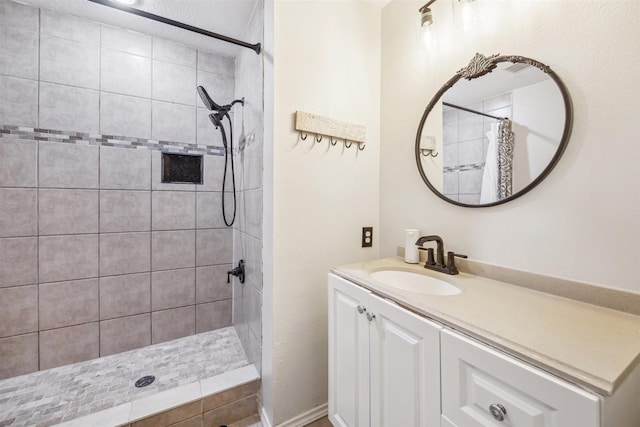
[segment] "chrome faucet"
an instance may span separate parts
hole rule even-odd
[[[425,268],[453,275],[459,274],[457,268],[455,265],[455,257],[467,258],[467,255],[457,254],[451,251],[447,253],[447,263],[444,262],[444,247],[442,238],[436,235],[422,236],[415,243],[420,250],[427,250],[427,259],[424,266]],[[436,255],[434,261],[434,248],[426,248],[422,247],[425,242],[436,241]]]

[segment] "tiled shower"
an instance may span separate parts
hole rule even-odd
[[[238,203],[239,208],[237,221],[234,225],[234,265],[242,258],[246,263],[246,282],[242,286],[238,281],[234,282],[234,298],[233,321],[250,363],[261,370],[262,326],[261,320],[262,300],[262,205],[263,101],[263,72],[262,57],[245,48],[236,59],[235,99],[244,97],[245,101],[242,117],[237,117],[236,132],[239,140],[236,160],[239,172],[237,176]],[[246,40],[263,40],[263,21],[262,2],[259,1],[243,37]]]
[[[224,57],[170,41],[4,0],[0,2],[0,228],[0,379],[104,356],[235,324],[250,361],[260,360],[261,228],[262,66],[241,68],[244,59]],[[222,104],[245,95],[250,106],[243,115],[248,137],[245,149],[237,152],[236,176],[239,180],[239,217],[235,230],[223,224],[220,207],[224,153],[218,131],[212,126],[196,95],[195,85],[202,85]],[[165,184],[160,181],[161,152],[203,155],[204,171],[203,184]],[[246,285],[228,285],[226,272],[234,265],[234,253],[248,261],[248,277]],[[238,139],[240,109],[236,109],[235,126]],[[254,19],[257,34],[261,37],[261,19]]]
[[[447,198],[463,203],[476,204],[480,203],[480,197],[484,167],[489,143],[486,133],[491,129],[491,124],[498,120],[449,107],[443,106],[443,150],[444,154],[443,163],[443,190]],[[470,105],[463,105],[467,108],[499,117],[512,118],[512,97],[510,92],[482,100]]]

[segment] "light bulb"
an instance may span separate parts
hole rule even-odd
[[[431,25],[433,22],[433,16],[431,11],[428,7],[424,7],[420,9],[421,17],[421,26],[423,27]]]

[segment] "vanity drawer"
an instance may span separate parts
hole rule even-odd
[[[442,427],[598,427],[600,423],[600,398],[560,379],[452,331],[442,330],[441,337],[442,418]]]

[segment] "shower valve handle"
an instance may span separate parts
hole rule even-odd
[[[244,260],[240,260],[238,264],[238,266],[227,272],[227,283],[230,283],[230,276],[232,275],[238,277],[240,281],[240,283],[244,283],[245,281],[245,264]]]

